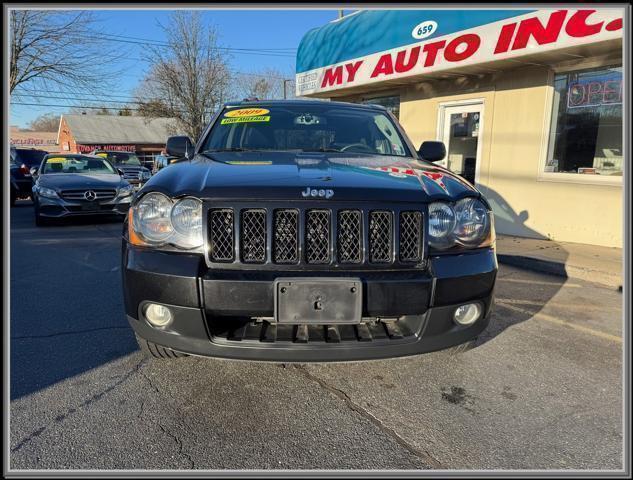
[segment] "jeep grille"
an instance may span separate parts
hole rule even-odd
[[[379,209],[347,208],[311,208],[307,207],[283,208],[280,204],[268,207],[242,206],[231,208],[212,208],[208,210],[207,221],[208,228],[207,237],[208,259],[212,263],[262,264],[262,269],[272,264],[301,265],[310,265],[317,268],[338,265],[350,267],[358,266],[395,267],[410,268],[422,264],[424,259],[424,224],[422,211],[409,208]]]

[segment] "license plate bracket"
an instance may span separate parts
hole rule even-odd
[[[82,211],[95,211],[99,210],[99,204],[94,202],[86,202],[88,203],[83,203],[81,207]]]
[[[316,324],[320,325],[339,324],[360,324],[362,316],[362,281],[358,278],[284,278],[275,280],[274,287],[274,318],[276,322],[287,324]]]

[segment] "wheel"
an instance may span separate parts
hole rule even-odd
[[[50,224],[50,219],[41,216],[39,212],[39,205],[36,201],[34,204],[35,223],[37,227],[40,227],[45,226]]]
[[[143,354],[147,357],[161,359],[172,359],[186,357],[189,355],[179,352],[177,352],[166,347],[161,346],[142,338],[135,334],[136,339]]]

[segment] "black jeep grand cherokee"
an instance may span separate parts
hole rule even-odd
[[[332,102],[294,100],[227,104],[217,113],[195,146],[187,137],[171,137],[167,144],[168,154],[188,159],[158,172],[134,198],[124,228],[122,268],[126,312],[144,353],[167,359],[187,354],[240,359],[311,362],[371,359],[409,355],[469,344],[487,326],[497,271],[493,219],[489,204],[473,186],[445,169],[429,163],[443,158],[446,150],[440,142],[425,142],[417,153],[395,118],[383,107]]]

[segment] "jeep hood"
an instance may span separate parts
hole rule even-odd
[[[173,196],[191,195],[203,199],[284,200],[301,200],[306,189],[329,189],[334,193],[330,201],[380,201],[423,202],[440,199],[454,200],[466,196],[479,195],[478,191],[466,181],[441,167],[411,158],[356,154],[273,152],[220,152],[209,156],[197,155],[193,160],[180,162],[160,171],[149,180],[144,190],[158,190]]]

